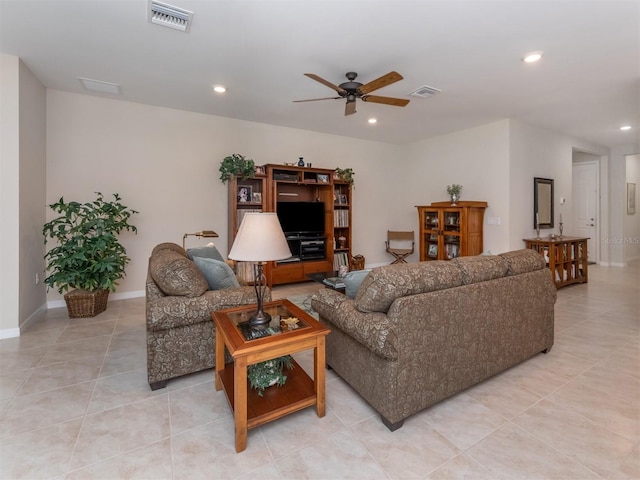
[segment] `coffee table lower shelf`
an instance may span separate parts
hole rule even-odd
[[[285,385],[270,387],[264,390],[262,398],[256,390],[247,385],[247,428],[251,429],[288,414],[316,404],[316,398],[314,382],[299,365],[293,360],[294,368],[286,371],[287,379]],[[231,409],[234,410],[234,364],[226,364],[224,370],[219,372],[220,378]]]

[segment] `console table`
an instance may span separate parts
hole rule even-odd
[[[562,236],[564,237],[552,237],[523,239],[528,249],[532,249],[544,256],[552,275],[552,278],[557,288],[576,283],[587,283],[588,279],[588,265],[587,242],[588,238]]]

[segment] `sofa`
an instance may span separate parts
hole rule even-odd
[[[320,318],[333,332],[326,340],[326,364],[356,390],[380,415],[383,423],[392,431],[400,428],[407,417],[492,376],[541,352],[548,352],[554,343],[554,307],[557,293],[542,256],[531,250],[520,250],[497,255],[462,257],[449,261],[433,261],[376,267],[364,277],[353,299],[330,289],[319,290],[310,302]]]
[[[216,248],[186,250],[174,243],[162,243],[154,247],[150,257],[146,285],[147,371],[149,384],[152,390],[165,387],[169,379],[215,367],[215,331],[211,315],[211,311],[257,303],[254,287],[240,285],[230,267],[225,263]],[[265,294],[265,301],[271,300],[271,293],[268,288]]]

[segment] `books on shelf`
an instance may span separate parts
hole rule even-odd
[[[345,285],[343,279],[339,277],[328,277],[323,280],[323,283],[334,288],[345,288]]]
[[[342,228],[349,227],[349,211],[345,209],[338,210],[334,210],[334,228]]]
[[[339,267],[344,265],[349,266],[349,257],[347,253],[348,252],[335,252],[334,255],[334,270],[337,271],[339,270]]]
[[[238,209],[237,212],[237,223],[238,227],[240,226],[244,217],[246,213],[260,213],[263,211],[260,209]]]

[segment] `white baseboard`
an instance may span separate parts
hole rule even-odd
[[[5,339],[17,337],[21,336],[20,335],[20,329],[18,328],[12,328],[8,329],[4,329],[0,330],[0,340]]]
[[[127,299],[143,297],[146,295],[144,290],[139,291],[134,291],[118,293],[110,293],[109,296],[108,302]],[[65,307],[67,306],[64,299],[59,300],[47,301],[47,308],[49,309]]]

